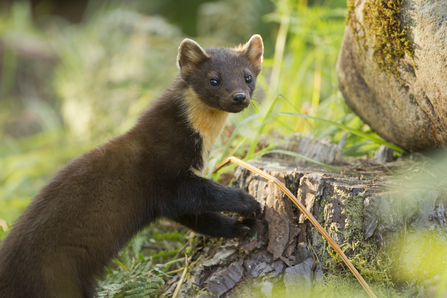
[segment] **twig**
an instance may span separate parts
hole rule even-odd
[[[177,298],[180,293],[181,288],[184,282],[185,277],[188,270],[188,266],[189,260],[185,252],[185,264],[184,269],[182,275],[180,279],[172,296],[172,298]]]
[[[175,263],[180,262],[182,262],[186,259],[184,257],[180,258],[175,258],[172,260],[162,265],[165,266],[170,266]]]
[[[171,275],[176,273],[181,272],[184,270],[184,267],[181,267],[181,268],[167,272],[166,271],[165,275]],[[158,274],[158,276],[163,276],[163,274]]]
[[[360,283],[371,298],[377,298],[376,296],[369,286],[343,252],[338,245],[330,236],[313,216],[305,207],[279,180],[256,167],[233,156],[226,159],[217,166],[213,171],[216,172],[225,165],[230,162],[236,163],[243,167],[276,184],[292,201],[309,220],[322,235],[329,243],[332,247],[340,256],[344,262]]]

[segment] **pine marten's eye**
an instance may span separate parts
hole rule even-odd
[[[252,82],[252,77],[253,76],[249,75],[245,78],[245,81],[247,84]]]
[[[211,79],[210,81],[210,85],[215,86],[219,86],[220,84],[220,82],[219,81],[215,79]]]

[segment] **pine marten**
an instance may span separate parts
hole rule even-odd
[[[126,133],[76,159],[59,171],[53,179],[38,194],[15,223],[0,247],[0,298],[78,298],[93,297],[97,286],[95,278],[100,277],[108,263],[134,234],[159,217],[167,217],[199,233],[216,237],[234,238],[242,236],[256,224],[256,217],[262,212],[259,203],[246,192],[216,183],[200,176],[212,147],[223,128],[229,114],[242,111],[249,105],[262,64],[263,54],[263,43],[260,35],[254,35],[247,43],[235,48],[216,48],[204,49],[193,40],[185,39],[180,45],[177,59],[179,75],[169,88],[140,116],[136,125]],[[222,211],[236,212],[245,219],[240,220],[222,215]]]

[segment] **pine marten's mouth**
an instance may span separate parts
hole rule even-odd
[[[232,113],[236,113],[240,112],[250,105],[250,97],[248,96],[243,92],[237,92],[232,95],[231,98],[226,101],[226,105],[225,110]]]
[[[226,106],[224,109],[226,111],[232,113],[238,113],[242,111],[249,106],[250,101],[249,98],[246,102],[238,104],[233,104],[235,103]]]

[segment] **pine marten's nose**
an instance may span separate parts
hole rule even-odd
[[[242,104],[246,102],[246,97],[245,93],[240,93],[242,92],[233,94],[232,99],[232,101],[236,104]]]

